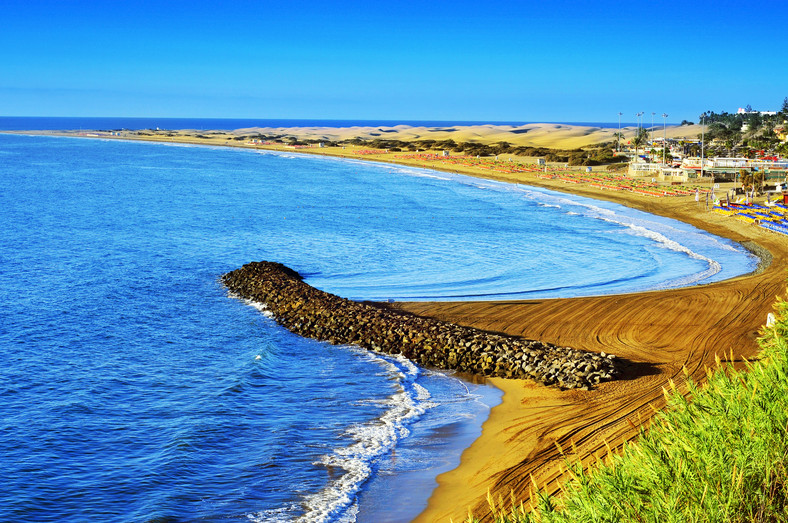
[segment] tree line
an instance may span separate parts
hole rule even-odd
[[[750,105],[746,105],[744,113],[735,113],[707,111],[700,115],[700,121],[708,126],[705,132],[704,139],[709,142],[709,155],[748,156],[753,156],[756,150],[782,154],[788,154],[788,144],[782,143],[775,132],[775,128],[784,127],[788,121],[788,96],[782,102],[781,109],[774,114],[763,114],[759,111],[754,111]]]

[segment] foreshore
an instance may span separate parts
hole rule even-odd
[[[468,175],[542,187],[612,201],[658,215],[674,218],[751,247],[767,260],[758,272],[713,284],[665,291],[583,298],[497,302],[395,303],[391,307],[457,324],[588,351],[612,353],[634,363],[617,381],[605,383],[590,391],[564,391],[523,380],[491,379],[504,393],[503,403],[493,409],[480,438],[463,453],[460,467],[442,475],[427,509],[416,521],[463,521],[470,507],[479,518],[487,514],[487,491],[508,501],[510,492],[527,504],[534,484],[551,494],[559,491],[564,457],[560,449],[589,463],[619,449],[624,442],[633,438],[664,403],[663,390],[671,379],[680,385],[686,375],[703,382],[707,367],[715,367],[715,356],[738,365],[757,356],[755,338],[777,296],[784,296],[788,266],[788,238],[748,223],[708,212],[690,196],[658,198],[621,191],[607,191],[589,186],[539,178],[532,173],[504,173],[463,165],[446,165],[390,153],[357,155],[358,149],[313,148],[294,151],[341,156],[447,170]],[[242,146],[226,136],[205,139],[180,137],[156,137],[155,141]]]

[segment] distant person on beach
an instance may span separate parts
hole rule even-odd
[[[697,188],[696,187],[695,200],[699,207],[699,189]]]

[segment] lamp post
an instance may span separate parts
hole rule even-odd
[[[704,164],[704,137],[705,125],[704,116],[706,115],[701,115],[702,134],[701,141],[701,169],[700,173],[701,175],[701,179],[703,178],[703,174],[704,172],[703,168]]]
[[[620,148],[621,128],[621,117],[623,114],[622,112],[618,112],[618,135],[617,150],[615,151],[619,152]]]
[[[637,114],[636,112],[637,124],[637,133],[636,138],[639,138],[640,134],[642,118],[643,113],[645,112],[638,112]],[[638,147],[637,145],[636,148],[636,156],[635,160],[637,161],[639,160]]]
[[[644,114],[644,112],[637,112],[636,115],[638,119],[638,136],[640,133],[640,131],[642,127],[642,117]]]
[[[669,115],[665,113],[662,114],[663,120],[663,165],[665,165],[666,161],[666,146],[667,148],[666,141],[666,119]]]
[[[654,118],[656,114],[657,113],[653,112],[651,113],[652,117],[651,138],[651,144],[653,148],[654,130]]]

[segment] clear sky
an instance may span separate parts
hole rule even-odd
[[[694,120],[706,109],[732,112],[748,103],[758,110],[777,110],[788,93],[788,63],[786,43],[788,4],[785,0],[752,1],[538,1],[458,0],[450,2],[356,1],[214,1],[126,0],[72,1],[0,0],[0,116],[133,116],[176,117],[611,122],[635,120],[636,112],[671,115],[667,121]]]

